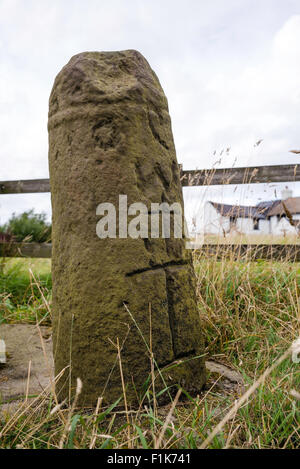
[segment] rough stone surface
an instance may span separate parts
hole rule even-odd
[[[203,353],[200,322],[196,302],[193,268],[190,253],[186,251],[183,239],[135,239],[129,238],[99,239],[96,234],[96,225],[100,217],[96,215],[97,204],[110,201],[117,209],[119,195],[127,195],[129,204],[142,201],[149,209],[152,202],[183,203],[181,185],[166,98],[155,74],[140,53],[130,50],[121,52],[88,52],[75,55],[56,77],[50,98],[49,117],[49,158],[53,219],[53,251],[52,255],[54,355],[56,373],[71,364],[71,385],[67,373],[65,383],[58,388],[61,398],[69,396],[69,385],[73,390],[77,376],[83,380],[82,405],[95,405],[98,397],[102,395],[107,402],[113,402],[121,396],[122,388],[115,344],[118,338],[123,347],[121,357],[128,402],[134,405],[149,374],[150,368],[149,354],[144,342],[150,343],[150,309],[152,322],[152,349],[158,365],[163,368],[175,361],[182,363],[163,373],[168,385],[182,384],[190,393],[200,391],[205,381],[204,358],[190,359]]]

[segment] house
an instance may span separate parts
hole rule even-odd
[[[283,236],[287,234],[300,234],[300,197],[292,197],[291,191],[285,190],[282,194],[282,199],[273,201],[267,201],[261,202],[254,206],[243,206],[224,204],[210,201],[206,202],[204,209],[204,234],[223,234],[231,232],[246,234],[267,234]]]

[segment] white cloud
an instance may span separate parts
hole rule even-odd
[[[209,156],[214,149],[231,146],[233,158],[238,157],[238,164],[272,164],[297,161],[297,157],[292,157],[287,151],[295,146],[300,146],[298,117],[300,112],[300,84],[299,80],[300,70],[300,15],[290,18],[276,34],[270,48],[262,62],[249,66],[245,60],[238,66],[223,70],[221,65],[218,70],[210,70],[211,78],[207,80],[207,76],[195,66],[191,67],[195,72],[195,80],[200,86],[193,86],[185,96],[178,96],[173,106],[181,126],[188,129],[189,135],[179,142],[180,153],[189,155],[190,166],[195,162],[196,149],[203,149],[207,165],[214,160]],[[253,151],[253,143],[260,138],[265,139],[258,151]],[[230,164],[232,158],[224,161],[224,165]],[[199,166],[203,165],[203,161],[199,158]],[[190,122],[187,127],[184,122]]]
[[[185,168],[208,167],[218,159],[221,149],[231,146],[231,150],[222,160],[222,166],[230,166],[236,159],[236,165],[274,164],[299,161],[297,157],[288,153],[288,149],[299,147],[300,81],[300,6],[298,0],[243,0],[214,0],[208,1],[190,0],[185,3],[178,0],[127,0],[90,0],[86,3],[79,0],[25,0],[0,0],[0,131],[1,149],[0,180],[48,177],[47,147],[48,143],[47,128],[48,100],[54,77],[71,56],[83,50],[116,50],[135,48],[142,52],[158,75],[168,97],[178,158]],[[265,140],[257,149],[252,145],[260,138]],[[9,213],[10,199],[6,198],[6,213]],[[214,149],[219,152],[213,157]]]
[[[299,67],[299,64],[296,64],[297,59],[299,62],[300,48],[300,15],[293,15],[286,21],[282,27],[274,37],[273,46],[273,52],[274,58],[276,58],[281,62],[287,58],[290,67],[293,61],[294,65]]]

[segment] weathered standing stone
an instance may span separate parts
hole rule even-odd
[[[131,50],[121,52],[88,52],[75,55],[57,76],[50,98],[49,123],[49,156],[53,219],[53,252],[52,256],[54,357],[56,374],[70,365],[57,387],[61,400],[69,396],[69,388],[73,391],[77,376],[83,383],[81,403],[88,406],[95,405],[98,397],[103,395],[106,402],[113,402],[123,394],[115,345],[117,338],[123,347],[121,355],[128,402],[134,405],[150,372],[149,354],[137,326],[130,316],[130,311],[148,344],[150,343],[150,309],[152,322],[152,349],[156,360],[168,385],[180,384],[190,392],[199,391],[205,382],[204,362],[202,358],[191,359],[204,353],[195,293],[194,274],[190,253],[185,250],[184,239],[148,239],[116,238],[99,239],[96,234],[96,225],[100,218],[96,214],[97,204],[110,201],[118,209],[119,195],[128,195],[128,205],[142,201],[149,209],[152,202],[183,203],[181,186],[166,98],[155,74],[141,53]],[[179,362],[178,366],[167,369],[172,362]],[[157,387],[162,386],[158,377]]]

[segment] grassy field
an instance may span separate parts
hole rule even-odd
[[[49,313],[45,304],[45,299],[50,302],[52,281],[51,280],[51,259],[15,259],[5,260],[0,258],[0,324],[3,322],[9,323],[22,322],[35,324],[37,320],[43,319],[45,324],[50,324],[51,320],[49,317]]]
[[[300,302],[300,265],[288,262],[274,263],[261,260],[254,262],[226,260],[203,259],[196,257],[195,262],[199,308],[205,333],[206,351],[208,357],[237,371],[243,376],[246,395],[220,389],[217,384],[220,377],[211,374],[205,391],[196,397],[186,396],[183,389],[184,400],[171,400],[169,405],[158,408],[150,388],[139,410],[126,413],[118,410],[117,403],[112,408],[103,409],[99,400],[97,409],[92,412],[79,412],[76,407],[60,408],[56,406],[55,396],[37,397],[33,403],[24,408],[9,419],[2,418],[0,425],[0,448],[43,448],[174,448],[280,448],[295,449],[300,447],[300,416],[299,411],[300,365],[292,361],[290,346],[299,336]],[[18,322],[51,324],[51,289],[50,260],[11,260],[2,264],[0,272],[0,322]]]
[[[275,235],[259,234],[258,235],[250,234],[249,235],[235,232],[227,233],[223,236],[208,234],[204,235],[203,241],[204,243],[221,244],[284,244],[282,245],[291,244],[300,244],[300,237],[296,235],[276,236]]]

